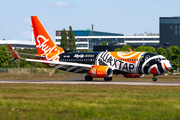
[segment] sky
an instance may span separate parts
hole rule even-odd
[[[142,33],[146,32],[151,33],[159,33],[159,17],[167,17],[180,16],[180,0],[119,0],[0,0],[0,40],[4,39],[11,40],[24,40],[31,41],[31,23],[30,16],[38,16],[38,17],[52,38],[55,39],[55,31],[64,29],[69,30],[69,26],[72,26],[73,30],[82,30],[91,29],[91,25],[94,24],[94,30],[99,31],[111,32],[116,33],[121,33],[125,35],[133,35],[136,33]]]

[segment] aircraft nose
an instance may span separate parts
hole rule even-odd
[[[171,61],[170,64],[172,67],[173,69],[174,67],[174,65]]]

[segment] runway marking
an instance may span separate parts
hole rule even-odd
[[[127,81],[129,82],[113,81],[108,81],[110,82],[104,81],[82,81],[76,80],[78,81],[74,80],[73,81],[71,80],[63,81],[47,80],[0,80],[0,83],[19,83],[34,84],[64,84],[79,85],[81,84],[86,85],[84,84],[91,85],[128,85],[143,86],[151,86],[149,85],[158,86],[180,86],[180,82],[162,82],[164,81],[160,82],[136,82],[132,81],[134,82],[131,82]]]

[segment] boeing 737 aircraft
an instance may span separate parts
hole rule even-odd
[[[156,76],[162,74],[167,71],[172,69],[174,65],[168,60],[164,57],[164,56],[152,53],[142,52],[134,52],[130,50],[126,52],[110,52],[106,51],[102,52],[69,52],[65,53],[65,51],[61,48],[55,45],[55,44],[43,26],[36,15],[31,17],[32,23],[32,27],[33,27],[36,45],[37,51],[38,54],[34,55],[22,53],[18,53],[25,55],[33,56],[37,59],[32,59],[20,58],[18,55],[9,44],[8,44],[13,55],[15,59],[11,62],[11,63],[18,59],[35,62],[38,62],[43,63],[53,68],[54,69],[64,70],[65,71],[77,73],[86,73],[85,80],[87,81],[91,81],[96,77],[100,78],[104,78],[105,81],[111,81],[112,79],[112,75],[114,74],[118,75],[119,74],[123,74],[124,77],[131,78],[135,78],[142,77],[146,74],[153,74],[153,78],[152,79],[153,81],[157,81],[157,80]]]

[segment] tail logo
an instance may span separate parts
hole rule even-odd
[[[50,39],[46,39],[43,35],[38,35],[37,38],[37,49],[39,49],[44,53],[42,55],[46,54],[46,59],[49,60],[59,60],[59,54],[65,52],[60,50],[62,49],[60,48],[54,44],[50,43],[52,42],[48,40]]]
[[[53,47],[48,46],[47,43],[49,40],[50,39],[47,39],[43,36],[42,35],[38,35],[37,40],[38,43],[37,48],[41,49],[44,53],[45,54],[52,53],[54,49],[55,54],[56,53],[59,53],[60,51],[56,48],[55,44]]]

